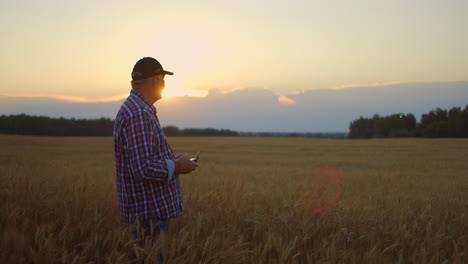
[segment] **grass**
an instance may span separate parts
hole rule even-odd
[[[332,140],[269,138],[168,138],[176,153],[203,151],[199,161],[200,167],[195,173],[181,176],[185,210],[181,216],[172,220],[164,252],[167,263],[467,263],[468,161],[468,139],[394,139],[372,140]],[[65,138],[0,135],[0,226],[0,263],[126,263],[130,231],[120,222],[115,183],[112,138]],[[305,210],[300,201],[301,195],[311,187],[311,168],[321,164],[328,164],[339,172],[344,182],[344,193],[338,208],[321,214]],[[154,259],[157,245],[148,244],[144,249],[150,259]]]

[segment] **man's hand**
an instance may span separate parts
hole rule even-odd
[[[175,173],[178,174],[187,174],[195,170],[196,167],[198,167],[198,165],[197,163],[190,160],[190,156],[187,154],[180,154],[182,155],[178,155],[174,161],[175,163]]]

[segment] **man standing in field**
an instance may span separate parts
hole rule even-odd
[[[156,241],[161,232],[164,237],[168,230],[169,220],[180,215],[183,209],[179,178],[179,174],[186,174],[192,172],[198,166],[186,153],[175,157],[166,139],[156,114],[156,109],[153,104],[162,98],[162,91],[165,87],[164,76],[174,74],[164,70],[159,62],[155,58],[145,57],[138,61],[133,68],[130,94],[121,107],[117,114],[114,129],[114,148],[116,171],[116,183],[121,216],[123,223],[132,226],[132,241],[141,248],[145,239]],[[129,253],[130,261],[136,261],[136,255],[133,245]],[[159,251],[158,256],[160,264],[162,261],[162,255]]]

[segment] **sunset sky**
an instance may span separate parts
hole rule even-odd
[[[0,94],[28,97],[40,96],[66,98],[72,101],[111,101],[128,94],[131,69],[137,60],[145,56],[152,56],[159,60],[165,69],[173,71],[176,75],[167,77],[165,95],[205,95],[213,89],[223,92],[252,87],[270,90],[280,98],[281,103],[292,103],[285,96],[309,89],[337,88],[394,83],[468,81],[468,1],[464,0],[341,0],[317,1],[313,0],[265,1],[242,0],[232,1],[124,1],[2,0],[0,4],[0,71]]]

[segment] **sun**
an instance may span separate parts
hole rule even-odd
[[[225,53],[226,41],[223,30],[209,21],[205,21],[202,19],[188,21],[168,21],[172,26],[168,28],[163,27],[155,29],[144,41],[145,44],[142,50],[145,54],[152,54],[163,66],[163,68],[174,73],[172,76],[166,76],[166,87],[163,91],[163,97],[180,96],[193,96],[202,97],[207,95],[208,86],[220,78],[213,67],[221,67],[219,61]]]
[[[173,97],[180,96],[202,97],[206,97],[208,95],[208,91],[189,90],[185,89],[174,89],[166,87],[162,92],[163,98]]]

